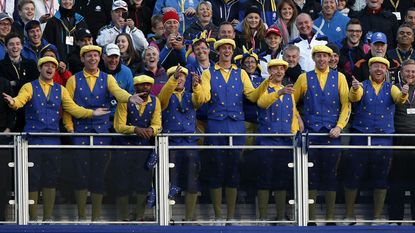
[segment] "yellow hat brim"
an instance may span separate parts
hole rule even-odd
[[[47,56],[45,57],[43,57],[38,60],[38,67],[39,67],[46,63],[50,62],[55,64],[55,66],[58,66],[58,62],[55,58]]]
[[[317,45],[312,48],[312,55],[314,55],[316,53],[326,53],[330,55],[330,57],[333,53],[333,50],[327,46],[323,45]]]
[[[167,76],[169,77],[174,74],[177,68],[177,66],[174,66],[170,68],[167,71]],[[188,73],[188,69],[184,67],[181,67],[181,72],[185,74],[187,77]]]
[[[374,57],[370,58],[368,63],[370,67],[373,63],[381,63],[386,65],[389,70],[390,66],[390,62],[387,59],[380,57]]]
[[[147,75],[140,75],[135,77],[134,78],[134,85],[145,83],[155,84],[154,83],[154,78],[151,77]]]
[[[80,55],[81,57],[86,53],[92,51],[97,51],[101,56],[102,52],[102,48],[98,46],[94,45],[86,45],[88,46],[83,46],[80,51]]]
[[[267,68],[269,68],[273,66],[277,66],[280,65],[285,67],[286,70],[288,67],[288,62],[285,61],[281,59],[273,59],[269,61],[267,65]]]
[[[217,50],[218,50],[219,47],[225,44],[229,44],[233,46],[233,49],[237,48],[236,47],[235,41],[232,39],[223,39],[216,41],[214,44],[214,49]]]

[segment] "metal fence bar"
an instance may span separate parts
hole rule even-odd
[[[159,214],[159,222],[161,226],[168,226],[170,218],[170,209],[168,196],[169,188],[169,160],[168,141],[168,137],[158,137],[159,167],[158,171],[159,181],[159,194],[160,202],[159,200],[160,205]]]
[[[16,136],[15,139],[16,150],[15,151],[15,162],[17,166],[15,168],[15,181],[17,205],[16,204],[17,218],[17,223],[20,225],[27,225],[29,220],[29,205],[28,172],[28,163],[29,165],[28,156],[28,142],[21,136]]]

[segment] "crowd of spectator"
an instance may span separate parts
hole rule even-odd
[[[341,145],[340,132],[373,133],[415,133],[415,109],[413,105],[415,82],[415,55],[414,51],[415,5],[414,1],[354,0],[97,0],[92,1],[58,0],[0,0],[0,88],[4,98],[1,102],[0,132],[24,132],[119,133],[136,135],[117,138],[94,137],[94,145],[154,145],[154,137],[160,133],[292,133],[301,132],[326,133],[330,136],[310,138],[310,144]],[[236,201],[240,182],[240,156],[254,153],[259,219],[266,220],[270,190],[274,192],[278,220],[286,220],[285,206],[291,180],[286,166],[292,159],[288,151],[272,150],[248,152],[239,150],[214,150],[206,161],[201,161],[199,152],[194,150],[172,150],[170,158],[177,166],[171,170],[170,199],[185,190],[186,220],[195,220],[195,208],[200,188],[199,174],[202,167],[208,171],[207,185],[216,220],[235,218]],[[343,155],[339,149],[310,150],[309,158],[315,165],[309,169],[309,191],[311,199],[317,200],[318,190],[325,192],[326,220],[333,221],[338,187],[337,167],[340,160],[348,171],[344,180],[346,219],[353,221],[356,196],[366,167],[372,178],[374,212],[373,219],[380,220],[388,188],[392,200],[401,200],[411,178],[411,164],[415,159],[410,156],[389,151],[376,151],[370,155],[364,150],[351,151]],[[134,196],[137,205],[134,220],[143,220],[147,203],[154,204],[154,190],[152,186],[152,171],[157,155],[150,151],[122,151],[115,153],[83,152],[73,156],[75,197],[80,221],[86,220],[87,194],[91,193],[92,221],[100,221],[105,185],[106,169],[111,162],[113,166],[118,220],[130,220],[128,212],[129,197]],[[38,220],[37,205],[40,191],[43,198],[43,221],[52,220],[60,160],[55,150],[30,154],[36,166],[30,170],[30,198],[36,203],[30,206],[30,220]],[[203,142],[194,137],[180,137],[170,140],[171,145],[228,145],[228,139],[219,136],[205,138]],[[254,138],[234,137],[233,145],[291,145],[291,140],[260,137]],[[411,140],[380,137],[371,145],[412,145]],[[389,204],[389,219],[403,220],[403,203]],[[61,144],[59,137],[29,137],[29,144]],[[0,220],[5,220],[6,192],[0,191]],[[89,138],[78,136],[71,139],[73,145],[89,145]],[[226,197],[227,211],[226,216],[221,213],[222,187]],[[367,143],[366,138],[355,137],[350,142],[353,146]],[[310,220],[316,220],[315,204],[310,204]]]

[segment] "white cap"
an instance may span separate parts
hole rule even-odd
[[[113,2],[112,7],[112,11],[116,10],[117,9],[125,9],[123,10],[128,11],[128,6],[126,2],[122,0],[117,0]]]
[[[108,44],[105,48],[104,53],[106,56],[110,56],[115,55],[120,56],[120,51],[119,47],[115,44],[113,43]]]

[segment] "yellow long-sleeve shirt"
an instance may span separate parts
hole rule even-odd
[[[175,89],[179,81],[172,76],[171,76],[168,81],[163,87],[160,92],[158,96],[159,101],[160,99],[161,106],[161,110],[163,111],[168,107],[170,99],[173,93],[176,96],[180,102],[182,101],[182,97],[185,90],[184,90],[180,92],[176,92]],[[200,107],[200,106],[197,101],[197,99],[200,94],[202,90],[201,86],[197,85],[196,87],[193,87],[192,100],[193,107],[196,109]]]
[[[126,103],[119,103],[117,106],[116,111],[114,117],[114,127],[116,131],[116,132],[126,134],[133,134],[136,126],[131,125],[127,125],[127,110],[128,104]],[[159,100],[156,96],[156,105],[151,119],[150,126],[153,130],[155,135],[156,135],[161,132],[162,127],[161,114],[161,105]],[[143,114],[147,104],[151,103],[152,101],[150,97],[148,97],[146,101],[142,104],[138,106],[137,107],[140,116]]]
[[[258,100],[259,94],[263,92],[266,88],[268,84],[268,80],[262,82],[260,86],[256,90],[253,86],[248,74],[243,70],[241,70],[241,79],[243,86],[243,93],[247,99],[254,103]],[[211,74],[209,69],[202,72],[201,79],[201,84],[202,90],[197,98],[197,104],[201,104],[209,102],[211,98],[211,86],[210,82],[211,78]],[[224,68],[220,67],[218,63],[214,67],[215,70],[220,70],[225,82],[228,82],[232,70],[239,69],[235,64],[232,64],[231,69],[228,73]]]
[[[340,72],[338,72],[338,89],[340,102],[341,104],[340,115],[336,125],[342,129],[346,126],[349,120],[350,115],[351,111],[351,105],[348,98],[349,90],[347,82],[345,76]],[[307,80],[306,73],[302,73],[299,77],[294,85],[294,95],[296,103],[306,94],[307,90]],[[315,69],[320,86],[323,91],[324,89],[328,75],[329,71],[329,67],[325,71],[321,71],[317,69]]]
[[[260,95],[258,99],[257,104],[260,108],[267,109],[276,101],[279,99],[282,100],[284,96],[285,95],[278,95],[278,91],[282,89],[285,86],[278,84],[274,84],[270,82],[268,86],[272,88],[276,91],[269,94],[267,90],[265,91],[261,94]],[[293,93],[291,96],[292,98],[293,112],[291,128],[291,132],[294,134],[299,130],[298,117],[298,110],[296,109],[296,105]]]
[[[61,100],[62,108],[67,112],[73,116],[77,118],[91,118],[92,116],[93,110],[82,107],[77,105],[70,96],[66,88],[61,85]],[[14,104],[12,107],[16,110],[22,107],[33,98],[33,90],[32,83],[27,83],[23,85],[18,94],[14,99]],[[40,79],[39,80],[40,85],[45,95],[45,96],[49,96],[50,89],[52,88],[54,84],[53,81],[49,82],[48,83]]]
[[[402,93],[400,89],[394,85],[392,85],[391,88],[391,95],[393,99],[396,104],[404,104],[408,98],[408,95],[402,95]],[[349,94],[349,98],[350,102],[359,102],[362,98],[364,93],[363,87],[359,86],[360,87],[356,90],[352,88],[350,90]],[[380,83],[373,82],[370,76],[369,79],[375,91],[375,94],[378,95],[384,83],[384,81]]]
[[[116,80],[112,75],[108,75],[107,82],[109,92],[117,99],[118,103],[127,103],[131,95],[126,91],[119,87]],[[86,79],[86,81],[91,91],[94,89],[96,81],[101,71],[99,70],[94,74],[89,74],[84,69],[83,73]],[[66,84],[66,89],[73,100],[76,87],[76,79],[73,74],[68,80]],[[63,121],[65,128],[69,131],[74,131],[73,122],[71,116],[70,116],[64,112],[63,117]]]

